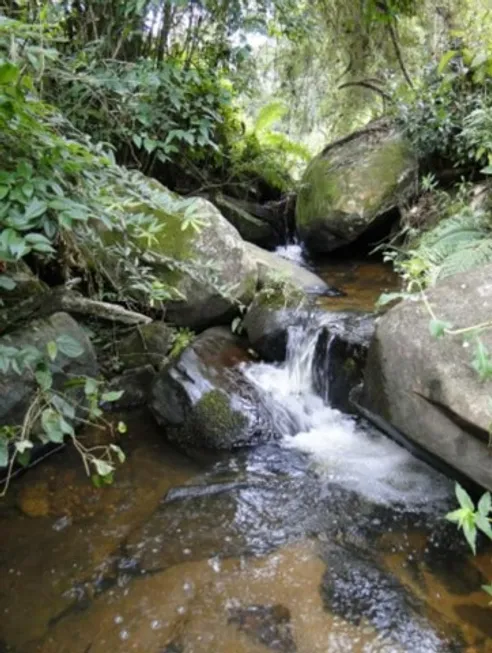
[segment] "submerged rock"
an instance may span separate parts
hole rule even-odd
[[[267,361],[281,361],[285,360],[289,327],[298,324],[305,319],[311,305],[308,296],[296,286],[290,283],[278,282],[265,287],[257,293],[244,318],[243,325],[253,348]]]
[[[158,422],[166,426],[166,432],[169,438],[183,447],[219,449],[230,449],[257,444],[268,440],[275,436],[275,431],[258,391],[245,377],[237,364],[248,361],[250,357],[243,341],[225,328],[217,327],[203,332],[180,356],[177,360],[159,372],[152,389],[151,408]]]
[[[432,651],[446,653],[457,653],[456,636],[455,629],[441,618],[436,616],[437,623],[426,617],[426,607],[403,586],[397,578],[361,553],[329,544],[323,557],[327,565],[320,590],[327,610],[356,625],[367,621],[377,630],[381,639],[393,642],[407,651]]]
[[[490,447],[490,388],[472,367],[472,360],[476,354],[477,340],[464,341],[462,336],[433,337],[429,329],[432,317],[422,299],[403,301],[379,319],[369,352],[361,403],[371,411],[378,414],[419,445],[486,488],[492,490],[492,451]],[[492,264],[462,274],[450,277],[425,293],[436,317],[457,329],[471,327],[489,322],[492,311]],[[479,334],[480,343],[492,352],[492,330],[482,330]]]
[[[235,625],[253,641],[262,644],[270,650],[282,653],[296,653],[297,647],[292,633],[291,618],[289,609],[279,603],[273,606],[253,605],[241,608],[233,608],[229,609],[230,616],[228,622]]]
[[[53,375],[53,387],[58,390],[65,390],[66,382],[80,376],[96,377],[98,373],[98,367],[93,347],[87,335],[79,324],[66,313],[56,313],[50,317],[33,321],[26,327],[18,330],[0,338],[0,347],[12,347],[20,349],[33,346],[44,353],[49,342],[56,341],[59,336],[69,336],[80,348],[81,354],[76,357],[68,357],[59,347],[55,360],[49,365]],[[25,369],[19,374],[13,371],[0,374],[0,425],[17,425],[21,424],[38,387],[32,371]],[[69,390],[78,396],[81,392],[80,388],[73,388]]]
[[[384,123],[380,121],[329,146],[310,163],[303,178],[297,202],[296,212],[297,224],[301,237],[312,252],[321,253],[329,252],[352,242],[386,216],[390,210],[395,208],[413,191],[417,176],[417,161],[403,137]]]

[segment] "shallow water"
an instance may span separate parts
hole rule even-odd
[[[284,365],[250,364],[245,372],[261,390],[269,408],[285,434],[282,442],[224,456],[184,457],[165,444],[162,433],[146,413],[126,416],[130,435],[121,443],[129,455],[111,488],[91,488],[74,453],[67,452],[54,456],[15,482],[0,509],[2,540],[0,559],[0,650],[21,653],[311,653],[376,653],[492,652],[492,614],[480,586],[492,577],[492,555],[484,550],[474,559],[443,515],[454,503],[451,483],[361,421],[331,408],[313,391],[312,370],[317,328],[314,324],[290,333],[288,359]],[[350,293],[343,310],[352,305],[360,311],[375,291],[379,272],[362,282],[359,267],[340,273],[338,285]],[[368,288],[358,297],[350,297],[351,283]]]

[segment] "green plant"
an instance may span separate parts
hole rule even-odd
[[[479,530],[492,541],[492,501],[491,494],[488,492],[483,495],[476,506],[467,492],[458,484],[456,484],[456,496],[460,507],[446,515],[446,519],[457,524],[458,528],[462,531],[468,543],[474,554],[476,554],[476,549],[477,537]],[[482,587],[488,594],[492,596],[492,585],[487,585]]]
[[[181,328],[176,331],[173,338],[172,347],[169,356],[172,358],[176,358],[191,344],[194,339],[196,334],[191,330],[187,328]]]
[[[111,483],[115,467],[115,461],[124,462],[125,455],[119,446],[114,443],[87,448],[76,434],[76,427],[89,424],[103,430],[108,430],[114,438],[114,425],[105,419],[100,404],[117,401],[122,395],[123,391],[104,391],[102,382],[89,377],[71,377],[62,389],[55,389],[54,384],[54,374],[61,371],[57,365],[57,356],[62,354],[70,358],[78,358],[83,352],[81,345],[68,335],[63,335],[48,343],[45,350],[26,346],[21,349],[0,344],[0,372],[4,374],[13,372],[35,382],[36,390],[21,424],[0,426],[0,467],[8,467],[7,475],[1,497],[5,494],[8,488],[13,467],[16,462],[27,465],[35,442],[61,444],[68,437],[80,455],[87,473],[95,483]],[[118,431],[125,432],[126,426],[121,422],[117,427]]]

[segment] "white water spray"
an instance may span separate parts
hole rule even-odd
[[[267,407],[275,423],[284,435],[282,445],[310,453],[321,474],[327,479],[359,492],[376,502],[430,507],[435,511],[435,502],[449,497],[450,481],[431,471],[428,466],[412,457],[407,451],[365,423],[333,408],[315,392],[313,381],[316,347],[323,324],[317,323],[289,328],[286,361],[281,364],[258,363],[247,366],[244,373],[262,392]]]

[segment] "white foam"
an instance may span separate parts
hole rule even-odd
[[[312,325],[306,330],[298,326],[289,331],[287,358],[284,364],[278,365],[263,363],[251,364],[245,368],[245,374],[262,392],[265,404],[284,436],[282,445],[309,453],[313,458],[313,463],[325,478],[357,491],[379,503],[403,503],[407,506],[428,506],[447,497],[450,491],[450,483],[425,465],[415,459],[404,449],[366,424],[360,424],[353,418],[329,406],[314,391],[312,379],[314,356],[319,329]]]

